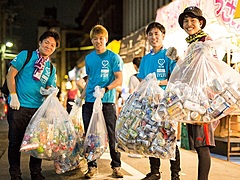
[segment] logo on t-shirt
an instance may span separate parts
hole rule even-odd
[[[156,74],[157,77],[165,78],[166,77],[166,73],[164,65],[165,63],[165,59],[158,59],[158,64],[159,64]]]
[[[103,60],[102,62],[101,77],[101,78],[106,79],[108,78],[109,72],[108,66],[109,62],[108,60]]]
[[[108,60],[103,60],[102,63],[103,68],[106,68],[107,67],[109,63]]]

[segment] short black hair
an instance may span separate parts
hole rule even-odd
[[[139,68],[141,60],[141,57],[135,57],[133,60],[133,64],[134,64]]]
[[[55,39],[56,43],[56,47],[59,47],[60,45],[60,35],[56,30],[52,29],[46,31],[40,36],[39,41],[41,42],[45,39],[49,37],[53,37]]]
[[[157,22],[153,22],[149,24],[146,30],[146,34],[148,34],[148,33],[151,29],[155,28],[159,29],[164,35],[166,32],[165,27],[161,24]]]

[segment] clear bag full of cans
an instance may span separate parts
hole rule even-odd
[[[87,130],[86,135],[84,142],[84,155],[88,162],[93,161],[100,158],[103,153],[107,151],[108,145],[108,134],[104,117],[102,110],[102,102],[101,98],[103,97],[103,92],[101,92],[101,88],[98,86],[95,87],[94,97],[96,97],[95,102],[94,100],[93,110],[90,122]]]
[[[160,103],[155,116],[160,119],[170,119],[187,123],[209,123],[222,118],[240,107],[240,74],[237,72],[227,64],[221,60],[220,61],[215,53],[218,47],[224,44],[224,40],[213,41],[198,42],[191,44],[187,50],[186,55],[183,61],[177,64],[171,75],[170,79],[163,98]]]
[[[147,76],[139,85],[135,90],[133,94],[130,95],[124,104],[117,121],[116,130],[116,134],[119,147],[123,149],[127,152],[148,156],[160,158],[175,158],[176,138],[176,121],[159,121],[156,119],[154,119],[154,115],[157,109],[158,104],[163,96],[164,91],[159,87],[154,73]]]
[[[82,104],[78,104],[74,102],[71,102],[72,106],[71,113],[70,111],[69,117],[73,123],[76,135],[76,143],[71,155],[67,156],[64,154],[61,155],[57,157],[54,161],[55,172],[58,174],[62,174],[75,169],[79,169],[80,167],[80,170],[84,169],[87,164],[87,162],[84,156],[84,136],[84,129],[82,115]]]

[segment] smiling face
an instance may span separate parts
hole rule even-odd
[[[41,41],[39,41],[39,51],[41,55],[42,56],[46,58],[47,57],[48,57],[55,51],[57,43],[56,42],[54,38],[53,37],[49,37],[45,39],[44,39]]]
[[[153,48],[154,51],[162,48],[163,44],[164,34],[157,28],[152,28],[148,33],[147,35],[149,43]]]
[[[201,31],[201,27],[203,23],[203,20],[199,20],[198,18],[194,18],[189,16],[186,16],[183,21],[183,28],[187,34],[191,35],[196,34],[200,29]]]
[[[103,35],[105,34],[94,34],[91,40],[92,43],[98,55],[99,54],[104,53],[106,50],[106,44],[108,40],[109,39],[105,36]]]

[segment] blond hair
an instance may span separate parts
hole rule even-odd
[[[96,25],[91,29],[90,34],[90,39],[91,39],[95,36],[93,35],[100,34],[101,34],[107,38],[108,38],[108,32],[106,28],[101,25]]]

